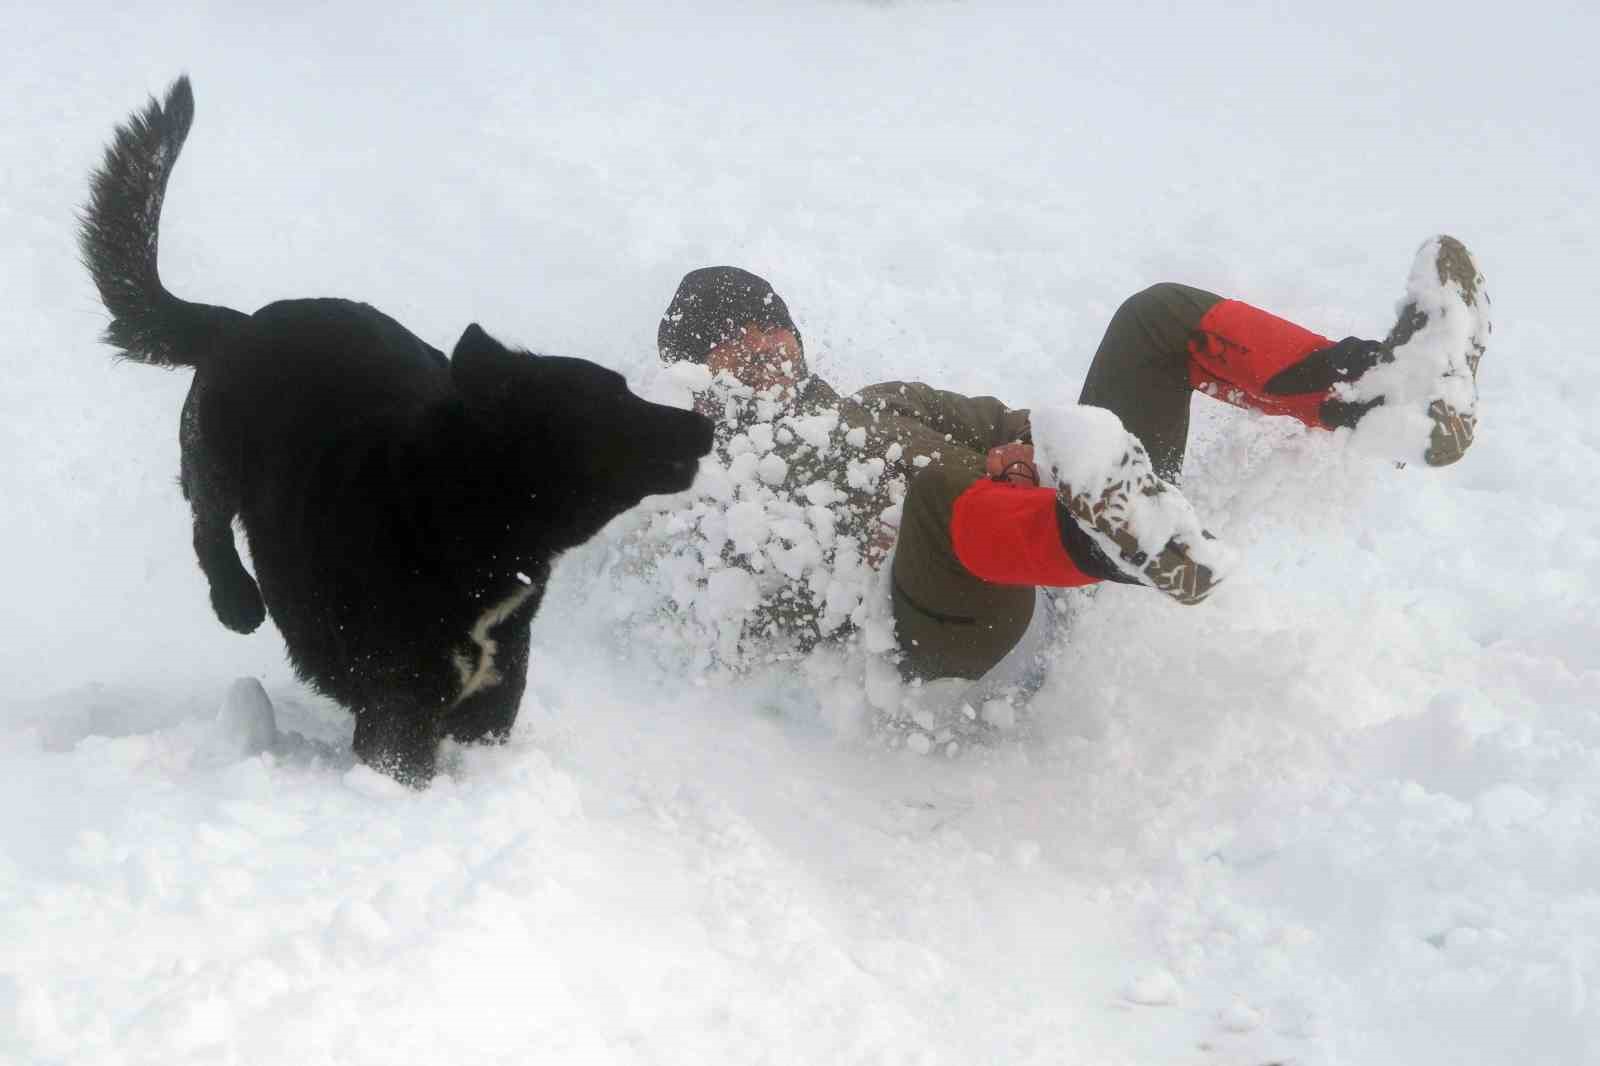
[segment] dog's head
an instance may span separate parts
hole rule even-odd
[[[535,512],[551,519],[543,534],[556,549],[585,541],[615,516],[639,503],[645,496],[683,491],[694,482],[699,458],[711,451],[713,423],[696,413],[646,401],[631,392],[621,374],[582,359],[538,355],[506,348],[474,324],[467,328],[452,354],[451,376],[473,422],[484,431],[517,489],[527,489]]]

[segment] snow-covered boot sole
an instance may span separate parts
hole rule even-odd
[[[1441,236],[1426,244],[1418,259],[1431,259],[1440,287],[1455,287],[1461,301],[1472,312],[1473,328],[1463,355],[1467,373],[1461,374],[1459,364],[1453,364],[1448,373],[1468,383],[1471,399],[1469,404],[1459,405],[1443,398],[1432,400],[1427,411],[1434,424],[1424,461],[1433,466],[1449,465],[1460,459],[1472,442],[1476,425],[1476,375],[1492,328],[1489,299],[1482,274],[1466,247],[1453,237]],[[1389,344],[1396,349],[1399,345],[1392,333]],[[1407,305],[1408,311],[1416,306],[1414,302]]]
[[[1476,375],[1492,329],[1490,301],[1482,274],[1467,248],[1454,237],[1439,235],[1424,242],[1414,260],[1396,323],[1383,343],[1382,363],[1355,383],[1340,390],[1339,399],[1379,404],[1362,417],[1356,433],[1402,461],[1419,458],[1429,466],[1445,466],[1460,460],[1473,441],[1477,423]]]
[[[1033,431],[1036,444],[1042,448],[1062,504],[1119,567],[1132,578],[1189,606],[1205,599],[1222,580],[1228,553],[1202,527],[1191,505],[1176,488],[1156,476],[1143,443],[1124,429],[1114,414],[1098,408],[1079,406],[1033,412]]]

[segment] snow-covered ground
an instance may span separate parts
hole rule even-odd
[[[0,326],[6,362],[0,408],[0,1061],[22,1063],[708,1063],[1571,1064],[1600,1061],[1600,436],[1596,428],[1597,18],[1587,4],[618,3],[590,0],[441,13],[406,5],[5,5],[11,54],[0,68]],[[511,745],[452,753],[449,774],[417,795],[350,763],[348,718],[294,683],[272,627],[240,639],[212,620],[177,488],[176,422],[188,376],[113,363],[95,337],[105,317],[74,254],[73,213],[112,125],[183,69],[194,76],[199,117],[169,195],[161,265],[176,293],[248,309],[280,296],[338,294],[369,300],[446,348],[470,320],[534,348],[592,357],[649,379],[657,316],[687,268],[731,261],[770,276],[796,313],[815,366],[843,388],[903,376],[1028,404],[1072,398],[1111,310],[1136,288],[1182,280],[1254,302],[1334,336],[1384,332],[1418,241],[1448,230],[1477,251],[1495,303],[1476,446],[1457,468],[1397,471],[1329,438],[1199,400],[1185,491],[1240,558],[1232,581],[1198,609],[1117,587],[1075,604],[1070,639],[1017,735],[954,760],[886,750],[839,728],[793,678],[699,687],[620,648],[603,544],[566,560],[538,621],[530,689]],[[216,717],[230,684],[259,676],[278,708],[275,738]]]

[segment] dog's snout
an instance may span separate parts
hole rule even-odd
[[[644,432],[638,440],[659,459],[697,459],[709,453],[714,445],[715,421],[695,411],[647,402],[638,421]]]

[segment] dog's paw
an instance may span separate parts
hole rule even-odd
[[[258,629],[266,617],[266,609],[257,585],[248,575],[242,575],[239,581],[213,582],[211,588],[211,599],[214,611],[220,621],[229,629],[242,634],[248,634]]]
[[[426,789],[436,771],[438,736],[434,719],[413,709],[399,712],[377,709],[357,710],[352,746],[354,754],[370,768],[414,789]]]

